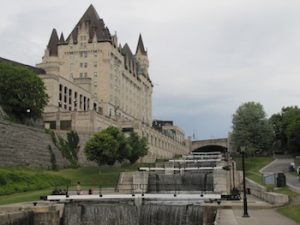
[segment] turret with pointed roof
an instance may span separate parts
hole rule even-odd
[[[59,44],[64,44],[65,42],[64,36],[62,32],[59,40]]]
[[[142,36],[140,33],[136,50],[135,58],[137,59],[139,65],[138,69],[138,73],[141,74],[142,74],[148,78],[150,82],[149,73],[148,75],[149,62],[147,52],[144,47],[143,40],[142,41]]]
[[[138,43],[136,50],[136,55],[138,52],[139,51],[142,53],[140,54],[147,55],[147,51],[145,50],[142,38],[142,37],[141,33],[139,36]]]
[[[77,43],[78,39],[78,30],[80,26],[85,26],[88,28],[89,36],[89,40],[87,41],[91,42],[93,41],[94,35],[96,35],[97,41],[100,42],[108,41],[111,42],[111,35],[109,30],[105,25],[103,19],[100,18],[93,5],[91,4],[77,24],[67,39],[67,42],[69,42],[71,37],[72,36],[74,43]]]
[[[59,41],[58,36],[56,29],[53,29],[51,34],[50,39],[48,43],[47,48],[49,52],[49,56],[58,56],[58,45]]]

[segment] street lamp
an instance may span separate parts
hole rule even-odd
[[[242,163],[243,179],[243,194],[244,192],[243,200],[243,204],[244,208],[243,217],[249,217],[248,212],[247,201],[246,190],[246,186],[245,169],[245,146],[241,146],[240,149],[240,150],[242,157]]]

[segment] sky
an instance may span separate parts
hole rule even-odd
[[[31,0],[14,0],[10,1],[0,0],[0,57],[31,65],[40,63],[53,28],[67,37],[90,4],[93,4],[99,15],[104,21],[112,34],[116,33],[121,44],[127,43],[135,53],[139,33],[143,36],[144,45],[147,49],[150,62],[150,76],[154,86],[153,93],[153,119],[171,120],[185,131],[186,135],[196,139],[219,138],[226,137],[231,130],[232,115],[241,104],[250,101],[261,102],[268,116],[279,112],[283,106],[299,105],[300,93],[300,0],[159,0],[75,0],[53,0],[49,1]]]

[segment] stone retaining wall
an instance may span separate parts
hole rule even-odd
[[[12,123],[6,121],[0,120],[0,163],[1,167],[9,167],[24,166],[44,168],[51,168],[50,155],[48,147],[50,144],[56,157],[57,165],[60,167],[66,166],[67,162],[63,159],[61,154],[57,148],[53,144],[50,135],[46,134],[44,130],[36,128],[18,124]]]
[[[271,204],[276,205],[283,205],[288,203],[289,201],[289,200],[287,195],[271,192],[267,192],[266,187],[262,186],[251,180],[246,178],[246,187],[249,188],[250,188],[251,194]]]

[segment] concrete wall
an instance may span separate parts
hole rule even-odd
[[[260,185],[255,182],[251,180],[246,178],[246,187],[249,188],[250,188],[251,194],[265,201],[274,205],[283,205],[287,203],[288,203],[289,200],[287,195],[271,192],[267,192],[266,188],[264,186]]]
[[[68,164],[62,157],[60,152],[56,148],[53,144],[50,135],[46,134],[44,130],[17,124],[11,123],[1,120],[0,121],[0,164],[2,167],[15,166],[27,166],[34,167],[51,168],[50,155],[48,148],[48,145],[51,145],[54,153],[56,157],[57,165],[61,167]]]

